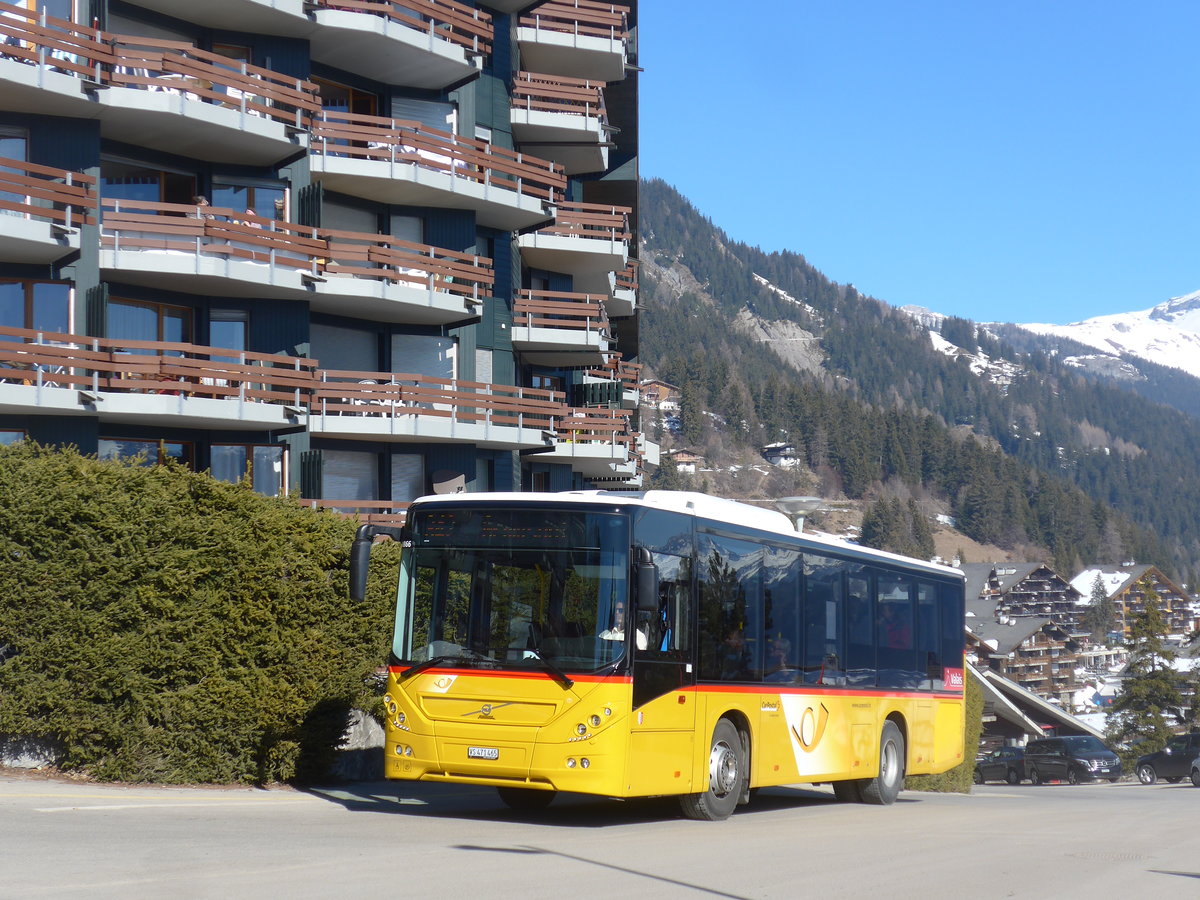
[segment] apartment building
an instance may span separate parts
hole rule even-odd
[[[247,477],[265,495],[294,491],[314,504],[391,520],[416,496],[435,491],[637,488],[658,452],[638,430],[637,299],[637,4],[576,0],[207,0],[0,0],[0,442],[70,443],[104,458],[144,455],[148,464],[167,456],[231,482]]]

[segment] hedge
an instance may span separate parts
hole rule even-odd
[[[175,783],[256,783],[320,777],[335,753],[350,708],[372,706],[372,672],[385,661],[392,612],[386,576],[375,577],[367,604],[356,607],[347,596],[347,565],[355,523],[329,512],[307,509],[291,498],[265,498],[243,484],[225,484],[175,465],[155,466],[97,460],[70,449],[50,449],[22,442],[0,450],[0,647],[9,646],[0,665],[0,736],[42,739],[62,747],[61,768],[83,771],[97,779]],[[383,567],[396,558],[381,546],[374,562]]]

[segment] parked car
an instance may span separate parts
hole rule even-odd
[[[1072,784],[1103,779],[1115,783],[1123,773],[1119,757],[1096,737],[1087,735],[1032,740],[1026,745],[1024,754],[1025,770],[1031,782],[1036,785],[1052,781],[1066,781]]]
[[[1005,781],[1011,784],[1018,784],[1025,777],[1024,750],[1018,747],[1002,747],[977,759],[974,771],[974,783],[981,784],[987,781]]]
[[[1200,754],[1200,731],[1187,734],[1173,736],[1162,749],[1139,757],[1136,764],[1135,771],[1138,778],[1143,784],[1152,785],[1160,778],[1171,783],[1177,783],[1189,775],[1192,761]]]

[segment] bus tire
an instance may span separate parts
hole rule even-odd
[[[834,794],[837,800],[844,803],[859,803],[863,802],[861,793],[859,780],[844,780],[831,782]]]
[[[904,783],[906,764],[906,751],[904,737],[897,725],[890,720],[885,722],[882,730],[880,744],[879,775],[864,781],[861,788],[863,802],[876,805],[890,805],[895,801]]]
[[[535,811],[544,809],[550,805],[558,792],[550,790],[541,790],[505,787],[497,787],[497,792],[501,801],[511,809],[522,811]]]
[[[727,719],[722,718],[716,725],[713,732],[707,769],[708,779],[708,789],[701,793],[682,795],[679,800],[683,814],[689,818],[710,821],[719,821],[729,817],[743,797],[746,785],[746,756],[741,737],[736,727]]]

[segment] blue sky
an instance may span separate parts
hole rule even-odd
[[[671,184],[733,238],[771,250],[797,250],[828,277],[895,305],[914,304],[980,321],[1069,322],[1098,315],[1142,309],[1200,289],[1200,3],[1195,0],[923,2],[919,0],[644,0],[639,4],[640,172]]]

